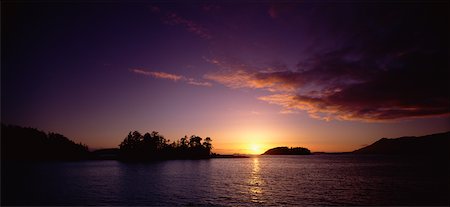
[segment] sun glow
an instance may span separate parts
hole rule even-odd
[[[249,147],[249,153],[252,154],[262,154],[264,151],[261,146],[262,145],[256,144],[250,144]]]

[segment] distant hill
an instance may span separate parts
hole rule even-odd
[[[449,155],[450,149],[450,132],[444,132],[446,133],[441,133],[429,135],[418,137],[413,137],[387,138],[383,138],[370,145],[357,150],[353,151],[353,153],[362,154],[403,154],[426,155]]]
[[[81,160],[90,158],[90,153],[87,146],[80,143],[76,143],[61,134],[53,133],[46,133],[37,129],[17,126],[1,124],[1,160],[25,160],[29,161],[34,160]]]
[[[277,147],[268,150],[261,155],[310,155],[311,153],[309,149],[300,147],[291,148],[285,147]]]

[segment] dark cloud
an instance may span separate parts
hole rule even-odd
[[[230,70],[222,76],[228,81],[217,77],[213,80],[236,87],[246,87],[266,89],[275,93],[259,99],[283,106],[286,109],[296,109],[305,110],[314,118],[377,121],[420,117],[450,115],[450,93],[448,12],[446,8],[433,4],[403,4],[399,5],[375,5],[371,7],[366,5],[339,9],[319,8],[330,12],[317,16],[317,22],[324,22],[327,34],[321,38],[333,39],[337,44],[329,44],[298,63],[297,68],[293,70],[285,70],[268,71],[263,69],[259,71],[239,69],[240,74],[236,74],[236,70]],[[238,86],[232,81],[230,74],[235,74]],[[242,74],[247,77],[242,80]]]

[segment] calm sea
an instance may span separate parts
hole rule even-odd
[[[116,161],[54,162],[42,163],[2,163],[2,205],[117,205],[210,206],[263,206],[314,205],[449,205],[449,178],[448,163],[434,164],[430,160],[380,156],[330,155],[312,155],[310,156],[262,156],[238,159],[176,160],[147,163],[124,163]]]

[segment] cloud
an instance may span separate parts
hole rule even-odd
[[[131,72],[142,75],[149,76],[159,79],[165,79],[177,82],[177,81],[181,81],[191,85],[200,86],[204,86],[208,87],[212,86],[212,84],[208,82],[204,81],[200,81],[196,80],[193,78],[188,78],[184,76],[180,75],[173,74],[164,72],[154,71],[149,71],[141,69],[130,69]]]
[[[212,35],[210,34],[209,30],[200,24],[192,20],[185,18],[174,12],[164,12],[162,8],[158,6],[150,6],[150,11],[155,14],[160,15],[161,19],[164,24],[173,25],[179,25],[185,28],[187,31],[197,35],[198,36],[204,39],[211,39]]]
[[[282,114],[298,114],[298,111],[286,109],[284,109],[279,112]]]
[[[448,58],[448,12],[439,6],[427,5],[411,5],[407,7],[392,6],[388,7],[343,6],[338,9],[311,6],[310,12],[303,12],[298,20],[303,20],[303,28],[309,28],[305,34],[316,37],[315,44],[302,49],[309,52],[303,54],[296,67],[257,67],[240,62],[230,57],[214,57],[206,60],[221,69],[204,77],[231,88],[248,88],[267,91],[267,95],[258,98],[263,101],[281,106],[283,112],[304,111],[314,118],[328,120],[385,121],[426,117],[450,116],[450,74]],[[268,13],[273,18],[280,17],[276,7],[270,7]],[[312,22],[305,21],[309,19],[316,19]]]
[[[216,57],[209,62],[219,67],[221,71],[205,75],[206,79],[212,80],[231,88],[248,88],[269,91],[269,95],[258,98],[272,104],[280,105],[283,112],[305,111],[313,118],[328,120],[384,121],[425,117],[450,116],[450,88],[448,84],[450,80],[450,72],[448,68],[448,48],[443,44],[449,40],[443,35],[437,35],[422,31],[416,33],[417,37],[412,38],[402,30],[381,37],[369,35],[343,47],[336,47],[317,52],[299,62],[296,68],[290,69],[257,68],[233,61],[229,62]],[[443,28],[432,28],[427,29],[440,33],[449,33]]]
[[[275,72],[258,72],[250,71],[243,69],[234,70],[228,70],[217,73],[211,74],[207,74],[203,77],[206,79],[212,80],[231,88],[244,88],[263,89],[274,92],[277,91],[295,91],[299,83],[294,81],[298,78],[293,73],[289,71]]]
[[[184,77],[179,75],[172,74],[163,72],[159,72],[147,71],[140,69],[131,69],[131,71],[135,73],[144,75],[149,76],[153,76],[151,77],[162,79],[166,79],[174,81],[176,81],[184,79]]]
[[[450,73],[448,61],[448,13],[444,7],[423,4],[382,6],[368,7],[364,5],[339,5],[335,7],[326,7],[310,4],[293,8],[280,5],[271,5],[265,14],[274,19],[275,23],[284,22],[280,28],[290,28],[291,36],[287,32],[280,41],[280,45],[289,44],[284,53],[280,51],[279,56],[287,54],[286,58],[274,57],[265,54],[279,54],[276,49],[274,53],[248,50],[240,50],[240,44],[270,44],[273,39],[261,38],[259,33],[253,32],[252,28],[242,28],[246,35],[250,36],[249,41],[234,41],[231,49],[237,51],[212,52],[217,56],[203,59],[217,67],[218,71],[205,74],[203,78],[233,89],[245,88],[265,91],[266,95],[258,98],[263,101],[281,106],[281,113],[289,114],[303,111],[313,118],[329,120],[385,121],[425,117],[450,116],[450,86]],[[175,13],[165,13],[158,9],[152,9],[156,12],[162,14],[166,24],[183,26],[186,30],[206,39],[212,38],[209,31],[196,22],[182,17]],[[260,58],[266,63],[280,60],[292,61],[293,56],[299,57],[297,65],[281,63],[277,66],[261,66]],[[183,77],[179,80],[194,85],[209,86],[212,83]],[[242,61],[230,54],[239,55],[248,61]]]
[[[211,39],[212,37],[208,30],[206,28],[199,24],[191,20],[184,18],[173,12],[168,14],[167,13],[164,23],[172,25],[180,25],[182,26],[188,31],[195,34],[204,39]]]
[[[192,78],[188,78],[186,81],[188,84],[192,85],[201,86],[205,86],[210,87],[213,85],[209,82],[202,81],[198,81]]]

